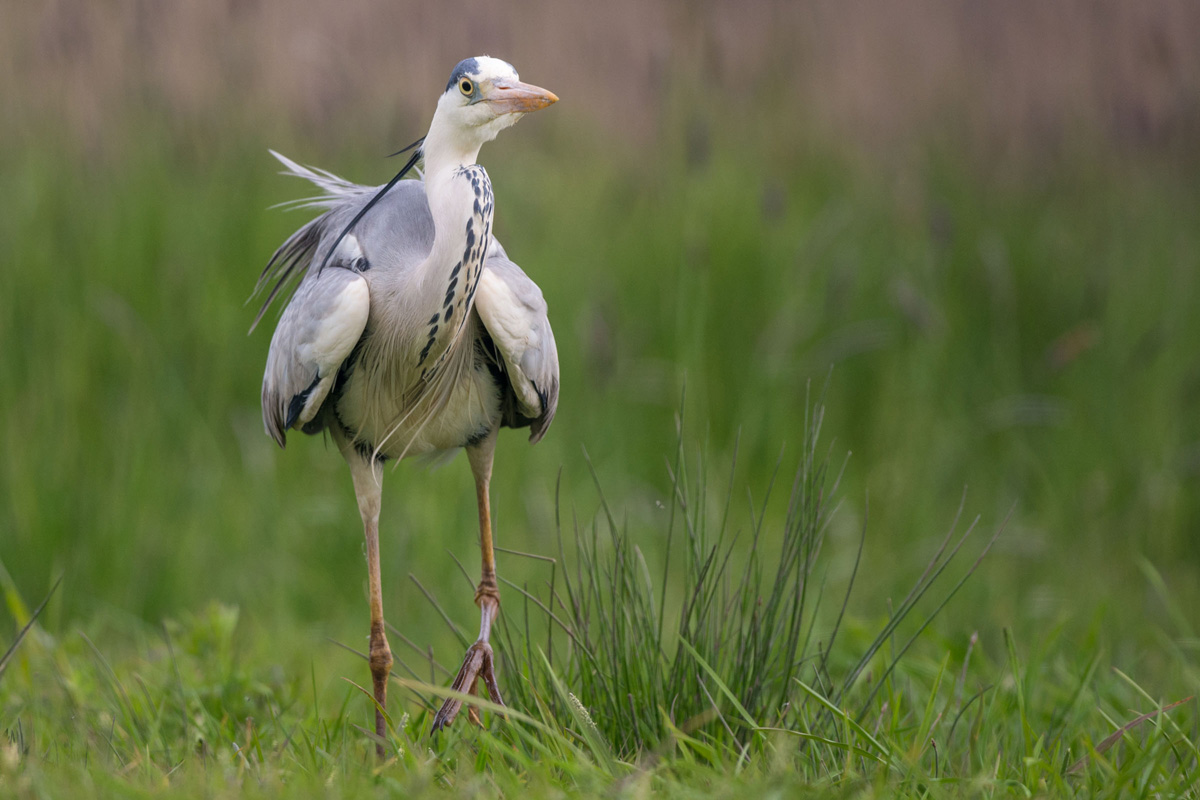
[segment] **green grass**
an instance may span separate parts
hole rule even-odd
[[[409,574],[468,637],[477,619],[469,586],[475,567],[473,492],[461,462],[430,473],[405,465],[385,475],[384,599],[399,662],[391,707],[393,761],[375,765],[362,661],[367,624],[361,535],[344,464],[322,440],[297,437],[280,453],[262,433],[256,401],[268,335],[245,336],[253,310],[243,305],[263,260],[303,217],[264,209],[303,190],[276,176],[255,133],[217,136],[153,125],[84,159],[53,138],[11,135],[0,168],[11,201],[0,219],[0,349],[0,584],[11,624],[0,631],[5,650],[60,575],[61,585],[0,676],[0,796],[144,795],[168,787],[183,795],[472,793],[730,795],[1186,794],[1195,779],[1199,720],[1194,700],[1141,719],[1197,692],[1197,530],[1200,526],[1200,227],[1200,201],[1191,169],[1099,152],[1012,176],[944,152],[885,171],[832,148],[766,140],[738,149],[716,129],[709,160],[687,163],[670,140],[638,153],[530,127],[483,154],[497,188],[497,233],[548,296],[563,363],[563,398],[553,432],[534,449],[513,433],[501,437],[494,490],[504,604],[499,634],[500,680],[515,713],[428,740],[428,712],[463,646]],[[355,177],[386,177],[380,161],[301,144],[284,151]],[[978,517],[973,535],[943,572],[957,510],[956,538]],[[993,533],[995,546],[961,586]]]
[[[833,491],[818,445],[822,408],[813,409],[782,532],[772,537],[765,511],[742,548],[729,533],[727,509],[698,513],[707,490],[703,462],[688,470],[681,440],[672,474],[679,550],[661,579],[652,578],[637,547],[607,512],[542,562],[551,572],[544,591],[520,589],[497,634],[510,711],[483,702],[486,728],[462,725],[437,738],[427,732],[450,671],[428,652],[429,681],[420,677],[422,652],[399,658],[393,686],[386,762],[376,763],[368,692],[355,681],[365,669],[361,652],[335,669],[319,668],[341,651],[328,642],[306,672],[281,670],[273,641],[239,636],[239,610],[217,603],[179,620],[86,626],[57,641],[41,631],[28,645],[21,675],[1,674],[14,722],[0,760],[0,779],[18,794],[141,794],[171,788],[182,794],[408,795],[433,791],[461,794],[660,793],[810,792],[815,796],[883,793],[910,796],[981,794],[1193,795],[1198,751],[1193,700],[1165,703],[1110,664],[1100,650],[1022,654],[1006,629],[1001,657],[992,661],[973,635],[963,650],[921,636],[981,562],[991,542],[974,547],[980,556],[951,583],[944,574],[975,525],[960,533],[957,518],[910,592],[877,626],[843,617],[847,589],[830,592],[830,558],[821,554]],[[122,660],[112,661],[95,641],[116,642]],[[668,585],[681,583],[681,603],[665,603]]]

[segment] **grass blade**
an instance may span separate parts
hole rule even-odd
[[[61,583],[64,576],[60,575],[40,604],[31,615],[29,620],[21,629],[0,660],[0,679],[2,679],[7,668],[18,647],[34,625]]]

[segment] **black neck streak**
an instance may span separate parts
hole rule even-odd
[[[475,293],[487,254],[494,204],[490,179],[482,166],[476,164],[457,168],[454,172],[452,180],[469,182],[473,196],[471,208],[465,223],[463,252],[449,275],[440,311],[433,313],[429,320],[428,338],[419,356],[418,366],[422,366],[422,378],[430,369],[424,366],[434,348],[444,351],[458,334],[469,316]],[[445,343],[443,347],[437,347],[439,341]]]

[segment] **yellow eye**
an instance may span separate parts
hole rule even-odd
[[[470,79],[466,78],[463,78],[459,85],[460,90],[464,95],[469,96],[473,93],[474,86]]]

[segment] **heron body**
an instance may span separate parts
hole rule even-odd
[[[265,269],[258,289],[274,284],[258,317],[298,274],[301,278],[272,336],[261,393],[265,429],[282,448],[289,428],[311,434],[329,431],[350,467],[366,538],[371,616],[370,661],[379,709],[386,703],[386,682],[392,659],[384,632],[378,550],[378,525],[383,461],[467,450],[477,489],[483,566],[476,600],[481,609],[481,636],[469,652],[453,688],[471,692],[481,676],[494,700],[499,700],[488,637],[500,604],[493,557],[488,491],[494,446],[499,427],[531,427],[530,441],[539,441],[554,417],[558,391],[557,353],[543,295],[492,236],[494,204],[491,182],[483,167],[475,163],[480,147],[524,114],[557,101],[552,93],[520,82],[511,64],[486,57],[462,61],[453,72],[421,146],[424,179],[394,181],[384,188],[359,186],[276,155],[291,174],[312,181],[322,193],[296,204],[325,212],[289,236]],[[452,722],[461,704],[448,700],[435,719],[435,729]],[[384,716],[376,711],[376,734],[386,736]]]

